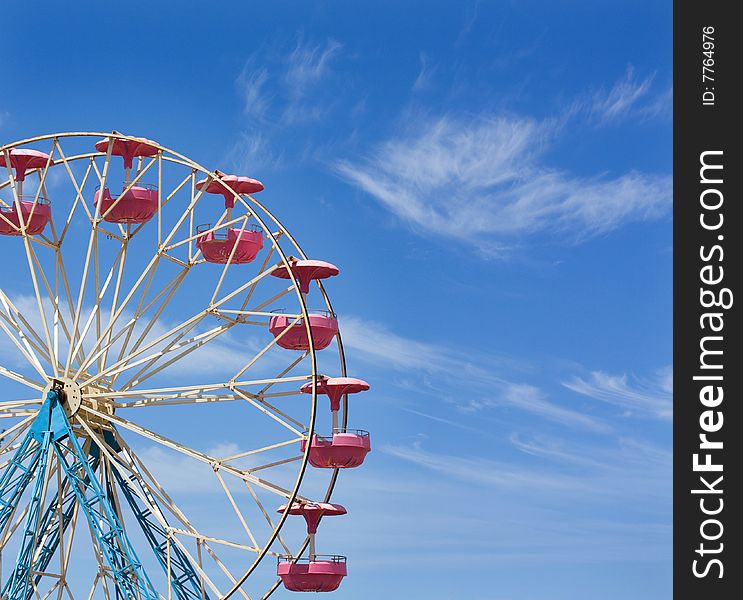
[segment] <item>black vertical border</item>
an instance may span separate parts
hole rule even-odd
[[[743,379],[743,362],[740,357],[741,333],[739,306],[743,304],[742,261],[733,257],[743,256],[742,178],[740,120],[743,103],[740,91],[743,87],[743,24],[733,15],[738,3],[719,0],[678,1],[674,2],[674,178],[674,514],[673,518],[674,538],[673,578],[675,599],[731,600],[743,598],[743,536],[741,530],[743,475],[743,429],[741,383]],[[723,441],[724,449],[713,453],[713,460],[723,462],[724,472],[706,474],[711,481],[721,474],[724,508],[717,517],[725,527],[722,536],[718,541],[704,540],[699,530],[706,517],[700,509],[700,498],[708,498],[708,507],[715,508],[719,495],[691,493],[696,489],[704,488],[699,472],[693,471],[693,454],[699,452],[700,416],[706,408],[700,403],[699,393],[703,383],[692,378],[700,372],[700,338],[714,333],[701,329],[700,318],[705,309],[700,307],[700,269],[706,264],[723,265],[725,280],[716,286],[704,286],[716,292],[725,286],[733,291],[734,305],[724,311],[723,374],[724,399],[718,408],[724,414],[723,429],[708,437]],[[705,189],[700,180],[700,153],[712,150],[722,150],[724,183],[715,186],[723,193],[724,224],[717,232],[705,231],[700,224],[700,194]],[[714,83],[702,81],[702,29],[709,26],[714,27]],[[710,248],[717,243],[724,247],[724,260],[705,263],[700,256],[700,247]],[[721,559],[724,570],[720,579],[718,566],[711,567],[707,577],[698,578],[693,571],[693,561],[698,559],[697,570],[704,571],[707,560]],[[702,93],[714,87],[715,106],[703,106]],[[724,546],[719,554],[698,554],[702,542],[707,550]],[[716,527],[708,524],[707,534],[713,534]]]

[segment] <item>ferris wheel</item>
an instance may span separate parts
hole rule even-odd
[[[370,389],[364,380],[348,377],[338,323],[322,281],[340,273],[332,263],[307,258],[291,234],[254,195],[265,189],[259,180],[211,171],[151,140],[117,133],[71,132],[26,139],[0,147],[0,249],[5,263],[0,281],[0,597],[4,600],[103,598],[200,600],[234,597],[249,600],[269,597],[278,589],[319,592],[336,590],[347,573],[345,556],[317,554],[315,538],[321,518],[346,514],[345,507],[330,502],[339,470],[361,466],[371,448],[368,431],[348,429],[349,395]]]

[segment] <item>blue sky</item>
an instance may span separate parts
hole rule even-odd
[[[349,574],[336,597],[504,600],[671,597],[671,3],[570,1],[555,2],[200,3],[129,3],[102,9],[98,3],[36,3],[33,16],[18,3],[4,7],[0,139],[4,142],[55,131],[112,129],[157,140],[207,166],[262,179],[271,208],[312,256],[341,266],[341,276],[328,284],[346,342],[350,374],[370,380],[374,390],[353,400],[351,424],[371,430],[374,451],[364,468],[341,478],[336,498],[349,508],[349,516],[323,524],[323,546],[349,555]]]

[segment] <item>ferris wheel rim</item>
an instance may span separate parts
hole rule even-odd
[[[252,213],[271,241],[273,249],[277,252],[287,269],[294,290],[300,304],[301,313],[308,334],[310,346],[308,354],[312,368],[312,380],[313,384],[309,433],[311,436],[315,426],[317,399],[316,381],[318,377],[316,351],[312,333],[309,327],[309,314],[304,296],[299,292],[298,283],[288,265],[290,260],[276,238],[283,237],[291,243],[302,258],[308,258],[293,236],[271,211],[249,194],[246,199],[228,188],[223,182],[223,186],[245,205],[251,204],[263,211],[263,216],[251,209]],[[24,145],[53,140],[56,148],[59,139],[78,137],[106,137],[129,140],[142,140],[137,136],[131,136],[116,132],[86,131],[88,132],[62,132],[31,137],[0,146],[0,152],[7,157],[10,150]],[[276,539],[288,515],[288,507],[276,523],[268,540],[264,543],[263,548],[249,569],[223,598],[227,598],[233,595],[265,557],[269,549]],[[211,177],[215,174],[186,156],[156,142],[150,142],[157,147],[162,160],[179,164]],[[309,445],[303,455],[295,484],[291,494],[287,499],[287,507],[291,506],[298,496],[303,477],[307,467],[309,452]],[[69,164],[82,159],[105,156],[107,164],[111,158],[109,145],[109,154],[94,152],[66,157],[62,162]],[[336,337],[342,377],[346,375],[346,364],[340,330]],[[326,502],[330,499],[338,476],[338,469],[334,469],[325,496]],[[328,308],[332,311],[332,304],[323,284],[318,280],[318,287]],[[347,398],[344,398],[343,425],[347,425],[348,413]],[[278,228],[278,236],[274,234],[268,223],[270,219]],[[7,183],[0,184],[0,190],[13,182],[12,173]],[[29,234],[23,232],[24,243],[28,244]],[[307,544],[306,539],[299,552],[304,550]],[[277,585],[274,586],[265,597],[271,594]],[[22,427],[15,431],[20,434]],[[171,156],[161,156],[166,152]],[[29,416],[24,422],[28,421],[33,417]],[[27,172],[32,173],[35,169],[31,169]]]

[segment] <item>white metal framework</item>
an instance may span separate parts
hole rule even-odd
[[[43,443],[60,445],[44,464],[36,465],[37,480],[0,522],[0,586],[6,586],[25,548],[30,585],[23,598],[119,598],[122,593],[106,553],[107,542],[124,551],[124,541],[102,542],[95,522],[85,519],[67,475],[77,468],[78,478],[104,495],[161,598],[267,598],[278,587],[273,557],[285,554],[299,556],[309,542],[303,529],[284,527],[289,508],[297,498],[329,502],[338,471],[307,469],[309,446],[300,453],[300,442],[315,432],[317,393],[300,396],[298,387],[325,372],[346,374],[341,338],[321,354],[313,346],[306,300],[289,268],[290,280],[268,276],[293,256],[307,258],[291,235],[264,205],[251,196],[234,194],[235,209],[223,209],[218,198],[197,188],[196,181],[219,176],[184,156],[156,144],[156,155],[136,158],[135,174],[123,173],[121,158],[111,154],[113,141],[138,139],[116,133],[73,132],[31,138],[1,147],[0,225],[21,201],[52,204],[52,218],[42,233],[29,235],[21,222],[19,235],[0,236],[0,330],[0,474],[19,463],[22,472],[33,458],[20,456],[19,449],[41,410],[57,410],[44,402],[57,389],[67,391],[64,411],[71,433]],[[93,200],[96,189],[115,188],[123,181],[121,197],[133,186],[150,182],[157,186],[157,212],[146,224],[110,223]],[[253,227],[264,233],[266,246],[252,264],[206,263],[195,242],[200,234]],[[277,309],[306,327],[311,346],[305,351],[284,351],[267,331],[267,321]],[[10,150],[25,147],[48,153],[46,165],[27,171],[22,189],[10,164]],[[88,465],[65,465],[64,455],[75,456],[78,441]],[[327,294],[319,282],[313,293],[332,312]],[[110,140],[106,153],[93,150],[100,137]],[[180,575],[192,588],[187,593],[173,580]],[[343,402],[341,426],[347,425],[347,402]],[[33,523],[33,544],[27,540],[28,523]],[[204,220],[215,224],[196,232]],[[279,503],[288,508],[274,517]]]

